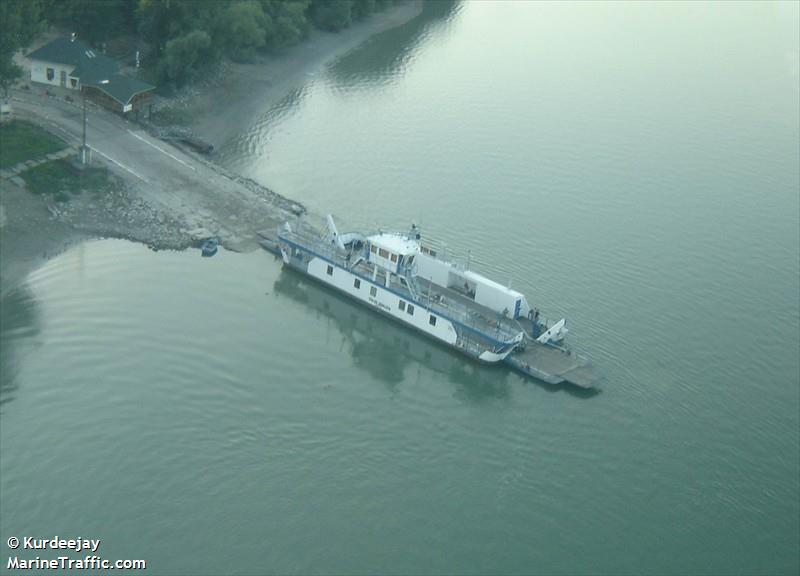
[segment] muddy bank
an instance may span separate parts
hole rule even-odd
[[[3,179],[0,183],[0,289],[0,295],[5,295],[19,285],[29,273],[43,265],[47,260],[60,254],[76,244],[92,238],[122,238],[144,243],[154,249],[184,249],[194,244],[196,239],[182,230],[177,219],[150,206],[128,190],[122,180],[119,188],[99,198],[86,192],[72,195],[67,202],[57,202],[50,196],[36,195],[11,181]]]
[[[93,116],[94,130],[119,143],[125,140],[139,146],[126,160],[136,167],[127,170],[117,163],[107,161],[100,153],[93,154],[92,166],[105,166],[113,176],[114,186],[104,191],[54,190],[50,193],[36,194],[26,188],[23,171],[20,178],[0,176],[0,294],[6,294],[20,284],[30,272],[77,243],[91,238],[118,238],[142,243],[155,250],[178,250],[199,246],[206,238],[215,237],[229,250],[246,251],[259,248],[257,231],[275,227],[285,220],[304,213],[305,209],[300,203],[284,197],[265,186],[227,170],[196,154],[179,157],[180,151],[165,143],[155,144],[167,154],[151,154],[153,144],[142,141],[143,136],[121,129],[118,118],[96,109]],[[16,117],[44,128],[71,145],[67,150],[77,155],[75,118],[80,118],[71,107],[55,97],[43,102],[22,101],[23,95],[14,99]],[[115,157],[123,158],[124,147],[118,151],[107,150]],[[144,153],[150,153],[149,162],[144,162]]]
[[[0,180],[0,196],[3,200],[0,204],[0,296],[4,296],[20,284],[28,274],[42,265],[48,260],[89,237],[67,225],[53,220],[47,208],[48,202],[29,193],[8,180]]]

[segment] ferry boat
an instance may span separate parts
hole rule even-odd
[[[413,224],[406,232],[379,231],[371,236],[355,232],[340,234],[332,216],[326,218],[327,230],[316,228],[303,219],[285,223],[278,228],[276,237],[269,233],[260,233],[265,241],[264,246],[279,254],[284,264],[381,313],[484,363],[494,364],[504,362],[516,370],[552,384],[567,382],[586,388],[594,387],[596,377],[589,361],[563,345],[567,330],[565,318],[549,326],[540,320],[539,310],[531,307],[523,294],[471,270],[469,266],[450,261],[422,242],[420,228]]]

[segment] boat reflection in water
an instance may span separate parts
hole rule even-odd
[[[422,367],[443,375],[457,387],[457,395],[471,401],[508,398],[512,383],[530,383],[550,392],[562,391],[579,398],[589,398],[599,394],[598,389],[586,390],[567,385],[552,385],[522,377],[505,365],[486,365],[469,361],[462,355],[437,341],[427,338],[404,326],[395,323],[387,324],[387,320],[377,312],[353,302],[349,299],[290,269],[283,269],[274,284],[273,291],[278,297],[287,297],[308,306],[328,319],[343,338],[343,349],[347,349],[356,366],[393,389],[406,379],[420,378]]]
[[[40,305],[27,285],[23,285],[4,295],[0,299],[0,415],[14,398],[18,389],[17,376],[22,366],[22,362],[25,355],[31,348],[37,346],[37,337],[40,333],[42,322],[40,310]]]
[[[448,380],[458,386],[459,394],[474,400],[508,397],[510,390],[510,383],[515,376],[506,368],[496,366],[492,367],[466,360],[462,355],[435,341],[420,335],[402,325],[387,322],[380,314],[353,302],[349,299],[290,269],[283,269],[273,286],[274,293],[281,297],[287,297],[307,305],[329,319],[343,338],[343,344],[354,360],[354,365],[393,388],[405,380],[420,377],[422,367],[446,376]]]

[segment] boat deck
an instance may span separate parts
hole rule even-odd
[[[506,363],[521,372],[551,384],[569,383],[584,388],[593,388],[598,380],[598,375],[589,361],[585,357],[581,356],[570,350],[549,345],[545,345],[529,341],[525,350],[519,350],[514,352],[505,359]]]
[[[467,319],[466,325],[476,329],[485,334],[491,335],[499,340],[509,340],[515,337],[521,330],[514,320],[507,318],[452,289],[440,286],[418,276],[417,281],[421,291],[417,299],[426,305],[444,310],[448,316],[462,320]]]

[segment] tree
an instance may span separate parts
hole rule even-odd
[[[337,31],[347,27],[352,23],[352,12],[353,0],[312,0],[309,10],[309,16],[314,25],[322,29],[332,31]]]
[[[13,57],[18,50],[28,46],[45,25],[41,17],[41,0],[1,0],[0,5],[0,87],[7,99],[9,87],[22,75],[22,71],[13,61]]]
[[[51,4],[47,5],[47,13],[52,21],[68,28],[91,45],[98,46],[107,40],[127,31],[133,31],[133,19],[135,7],[135,0],[65,0],[57,1],[49,0]]]
[[[8,100],[8,90],[23,74],[23,70],[13,62],[12,58],[0,58],[0,87],[3,93],[3,99]]]
[[[164,52],[164,56],[159,65],[161,76],[176,85],[180,85],[193,75],[199,66],[208,60],[208,53],[211,42],[211,38],[207,32],[200,30],[196,30],[167,42]]]
[[[361,19],[365,18],[376,11],[376,0],[353,0],[352,13],[353,19]]]
[[[218,29],[218,37],[221,44],[232,59],[242,61],[249,61],[254,57],[256,49],[261,48],[265,45],[267,34],[272,35],[272,19],[264,13],[260,4],[255,0],[246,0],[231,4],[221,17]]]
[[[284,48],[295,44],[307,36],[310,27],[306,13],[311,0],[259,0],[265,14],[272,18],[272,34],[267,36],[267,48]]]

